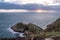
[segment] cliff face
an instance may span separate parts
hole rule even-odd
[[[32,33],[38,33],[42,31],[43,30],[39,27],[31,23],[28,24],[19,23],[15,24],[15,25],[11,27],[11,29],[17,32],[22,32],[25,33],[23,32],[28,31]]]
[[[60,18],[58,19],[54,22],[51,24],[47,25],[47,28],[44,30],[48,32],[55,31],[60,31]]]

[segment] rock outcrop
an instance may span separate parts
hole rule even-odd
[[[31,38],[26,38],[24,37],[20,38],[22,37],[18,37],[16,38],[0,38],[0,40],[32,40]],[[40,37],[35,37],[33,40],[44,40],[44,38]]]
[[[32,40],[41,40],[45,38],[43,37],[41,37],[43,36],[39,33],[43,31],[40,27],[35,25],[31,23],[26,24],[22,23],[18,23],[16,24],[10,28],[16,32],[20,32],[25,33],[23,35],[25,36],[23,37],[27,39],[25,40],[30,40],[27,38],[30,38]],[[38,36],[38,37],[37,38],[37,36]]]
[[[24,38],[18,37],[16,38],[0,38],[0,40],[27,40],[27,39],[28,38],[22,37]],[[32,39],[28,39],[29,40],[30,40]]]
[[[10,28],[16,32],[20,32],[24,33],[26,31],[33,33],[38,33],[42,31],[43,30],[39,27],[31,23],[27,24],[22,23],[18,23],[16,24]]]
[[[42,37],[37,36],[36,38],[35,36],[33,40],[46,40],[44,39],[46,38]]]
[[[54,35],[56,36],[51,36],[44,39],[46,40],[60,40],[60,35]]]
[[[60,40],[60,36],[55,36],[51,38],[54,40]]]

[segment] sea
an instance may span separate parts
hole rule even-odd
[[[15,35],[19,33],[18,32],[14,32],[11,28],[13,26],[17,23],[21,23],[19,22],[26,23],[31,23],[36,25],[42,28],[43,29],[44,29],[48,26],[46,25],[53,23],[56,19],[60,18],[60,13],[58,12],[14,12],[16,13],[12,12],[2,12],[4,13],[0,13],[0,38],[12,38],[17,36]],[[23,36],[21,34],[23,33],[21,33],[20,36]]]

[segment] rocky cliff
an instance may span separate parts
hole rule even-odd
[[[55,31],[59,31],[60,33],[60,18],[58,19],[54,22],[46,26],[48,27],[44,30],[48,32]]]

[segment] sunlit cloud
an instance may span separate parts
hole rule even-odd
[[[54,12],[54,11],[42,10],[34,10],[30,11],[26,10],[15,10],[17,9],[8,10],[0,9],[0,12]]]
[[[0,9],[0,12],[29,12],[26,10],[20,10],[14,9],[8,10]]]

